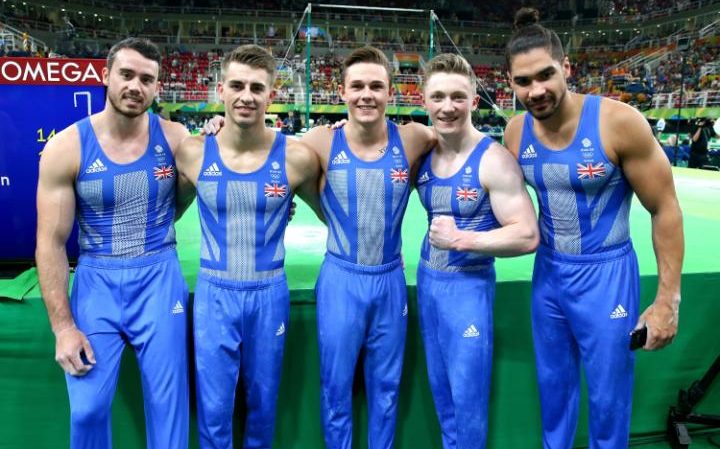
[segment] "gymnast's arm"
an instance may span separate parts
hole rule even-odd
[[[80,140],[77,127],[73,125],[58,134],[46,144],[41,158],[37,194],[37,210],[38,214],[37,231],[36,262],[42,295],[47,309],[52,330],[56,338],[56,360],[67,374],[81,376],[87,373],[95,362],[93,351],[87,337],[76,327],[68,302],[68,278],[69,266],[65,245],[73,227],[75,215],[75,201],[74,184],[79,168],[80,160]],[[80,359],[83,351],[90,364],[86,364]]]
[[[602,129],[607,133],[608,148],[615,153],[625,175],[641,203],[647,209],[651,216],[653,246],[656,258],[658,275],[658,285],[655,300],[642,314],[637,325],[639,329],[645,324],[648,328],[648,338],[644,349],[649,350],[658,349],[670,344],[677,332],[679,315],[681,272],[684,252],[684,242],[682,214],[676,195],[671,169],[667,158],[655,139],[645,118],[635,109],[623,103],[607,100],[603,102],[605,110],[601,117],[609,124]]]
[[[493,143],[482,157],[479,169],[479,175],[484,189],[488,192],[493,213],[501,226],[495,229],[479,232],[458,229],[453,218],[448,216],[433,217],[429,232],[430,243],[441,249],[452,249],[458,251],[470,251],[495,256],[515,256],[535,251],[539,242],[539,234],[536,216],[532,203],[525,187],[522,172],[510,152],[497,143]]]
[[[325,223],[325,220],[321,209],[319,193],[318,189],[320,172],[320,165],[318,155],[308,145],[303,142],[292,139],[288,139],[287,149],[288,175],[291,185],[297,185],[294,190],[311,208],[319,219]]]

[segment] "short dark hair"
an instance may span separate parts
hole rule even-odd
[[[458,54],[444,53],[436,56],[429,60],[424,69],[426,83],[434,73],[446,73],[457,74],[465,76],[469,79],[474,90],[476,87],[476,76],[471,66],[467,60]]]
[[[364,46],[352,51],[344,60],[342,66],[342,82],[344,85],[347,69],[351,66],[360,63],[370,63],[380,65],[384,67],[388,75],[388,80],[391,84],[393,71],[392,66],[386,55],[380,50],[371,46]]]
[[[270,77],[274,80],[276,71],[276,64],[275,60],[270,52],[264,48],[253,44],[246,44],[238,47],[224,56],[221,66],[223,80],[226,71],[231,63],[238,63],[250,66],[255,69],[263,69],[269,73]]]
[[[545,48],[555,60],[562,61],[566,55],[561,42],[557,34],[552,30],[546,28],[539,24],[539,11],[534,8],[522,8],[516,13],[514,24],[516,30],[507,44],[505,53],[508,69],[511,69],[511,62],[513,57],[518,54],[525,53],[537,48]]]
[[[107,58],[107,69],[110,70],[119,51],[123,49],[131,49],[139,53],[146,58],[157,62],[159,70],[162,64],[162,56],[158,47],[148,39],[131,37],[120,41],[113,45],[109,51]]]

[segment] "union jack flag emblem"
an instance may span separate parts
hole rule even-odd
[[[280,185],[276,183],[269,184],[265,182],[264,189],[264,196],[270,198],[285,198],[287,194],[287,185]]]
[[[156,180],[161,180],[171,178],[174,176],[174,167],[167,165],[156,167],[153,169],[153,173]]]
[[[391,169],[390,172],[390,177],[393,183],[407,183],[409,175],[408,174],[408,170],[406,169]]]
[[[603,162],[600,162],[596,164],[588,163],[586,166],[578,162],[577,167],[578,179],[593,179],[596,177],[602,177],[606,176],[606,169]]]
[[[456,193],[456,197],[458,201],[478,201],[478,188],[467,188],[457,187]]]

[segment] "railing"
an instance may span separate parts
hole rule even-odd
[[[691,108],[720,107],[720,90],[705,90],[707,91],[687,92],[683,92],[683,99],[682,108]],[[671,93],[658,93],[654,94],[652,100],[653,108],[676,108],[680,106],[680,92],[673,92]]]
[[[720,107],[720,90],[708,90],[695,92],[684,92],[682,108]],[[169,103],[192,102],[205,102],[212,101],[212,91],[177,91],[168,89],[160,94],[160,101]],[[652,96],[652,108],[678,108],[680,95],[678,91],[671,93],[658,93]],[[312,93],[311,104],[336,105],[342,104],[342,101],[337,93],[332,92],[320,93]],[[273,101],[277,104],[295,104],[304,105],[304,93],[289,93],[285,91],[279,91]],[[389,104],[399,106],[422,106],[422,101],[420,95],[401,95],[397,94],[390,99]],[[498,98],[496,102],[502,110],[514,109],[513,97]],[[618,98],[616,94],[605,94],[611,98]]]
[[[10,25],[6,22],[0,22],[0,26],[3,30],[3,36],[11,35],[14,39],[12,40],[13,48],[10,50],[23,50],[22,46],[24,41],[23,36],[23,31],[14,27]],[[32,53],[41,47],[47,47],[47,45],[42,41],[31,36],[28,36],[28,42]],[[18,42],[21,47],[17,48]],[[7,39],[6,37],[2,39],[5,41]]]

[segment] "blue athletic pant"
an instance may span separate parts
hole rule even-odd
[[[404,274],[399,260],[385,265],[375,266],[355,265],[327,253],[322,266],[316,287],[318,333],[320,354],[322,423],[327,449],[350,449],[352,441],[352,388],[356,365],[361,349],[364,349],[364,376],[368,405],[368,437],[369,449],[390,449],[393,445],[395,430],[398,395],[401,376],[407,324],[407,295]]]
[[[630,242],[619,248],[598,254],[574,256],[558,253],[542,246],[538,250],[534,266],[532,308],[533,330],[541,404],[544,449],[572,449],[578,416],[580,377],[580,367],[582,363],[588,387],[590,449],[620,449],[628,446],[634,374],[634,353],[629,350],[630,334],[638,319],[639,295],[639,278],[637,260]]]
[[[194,336],[198,424],[201,449],[233,449],[232,420],[237,382],[241,374],[247,409],[243,448],[248,449],[268,449],[272,446],[278,391],[281,377],[284,343],[289,321],[289,292],[285,275],[261,281],[225,281],[199,274],[196,287],[194,306]]]
[[[70,302],[72,313],[78,328],[86,334],[94,351],[96,363],[87,375],[78,377],[66,375],[71,411],[71,449],[111,449],[111,407],[116,388],[122,352],[126,342],[134,349],[140,367],[145,409],[148,449],[187,448],[189,412],[186,327],[187,287],[182,276],[175,251],[169,250],[151,256],[119,260],[108,258],[81,256],[75,273]]]
[[[428,267],[421,261],[418,267],[417,285],[420,325],[426,356],[429,381],[441,429],[443,449],[481,449],[485,447],[487,432],[488,404],[492,366],[493,330],[492,310],[495,291],[495,269],[491,264],[484,270],[468,272],[441,272]]]

